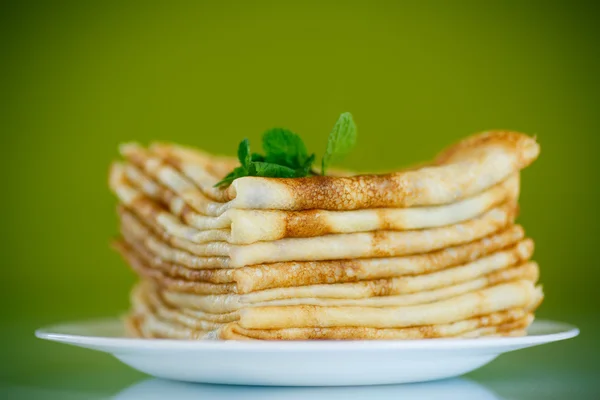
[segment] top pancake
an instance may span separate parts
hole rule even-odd
[[[195,158],[174,146],[155,146],[152,152],[134,144],[125,145],[120,148],[124,157],[154,179],[181,197],[186,205],[203,215],[219,216],[229,209],[320,210],[351,210],[386,207],[410,207],[448,204],[477,194],[501,182],[533,162],[539,154],[539,147],[534,138],[515,132],[493,131],[476,135],[464,140],[442,152],[431,166],[388,174],[376,175],[361,175],[346,177],[316,176],[304,178],[279,178],[247,177],[237,178],[227,189],[216,189],[212,186],[236,163],[228,159],[216,158],[199,153]]]

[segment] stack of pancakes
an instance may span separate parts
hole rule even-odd
[[[442,152],[432,163],[391,174],[294,178],[242,177],[224,189],[213,186],[237,165],[238,161],[174,145],[155,144],[146,149],[134,143],[120,147],[125,161],[112,164],[109,184],[119,200],[120,238],[113,244],[142,279],[132,292],[132,309],[126,321],[131,335],[153,338],[302,340],[309,339],[401,339],[522,335],[533,319],[533,312],[544,296],[536,284],[540,270],[532,260],[533,242],[516,222],[520,170],[534,162],[540,150],[534,138],[515,132],[488,132],[470,137]]]

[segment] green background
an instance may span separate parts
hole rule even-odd
[[[351,111],[359,128],[359,145],[342,166],[363,170],[389,170],[431,158],[437,151],[463,137],[484,129],[505,128],[538,135],[542,157],[523,173],[520,222],[535,241],[546,297],[538,316],[570,321],[591,328],[580,337],[596,349],[593,335],[597,325],[599,167],[598,156],[600,123],[598,103],[600,90],[599,14],[593,2],[561,1],[467,1],[139,2],[14,2],[0,5],[0,117],[2,189],[2,275],[0,293],[3,343],[0,349],[15,364],[2,370],[4,378],[25,383],[30,372],[48,365],[29,366],[33,353],[51,351],[29,338],[35,326],[64,320],[115,315],[126,309],[134,276],[107,244],[116,233],[115,200],[107,188],[107,170],[120,142],[134,140],[145,143],[157,139],[194,145],[213,152],[233,154],[240,139],[247,136],[256,147],[263,131],[273,126],[285,126],[303,135],[309,149],[322,155],[328,133],[340,112]]]

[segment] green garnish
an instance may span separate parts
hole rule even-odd
[[[238,148],[238,158],[241,165],[236,168],[214,186],[222,186],[228,185],[234,180],[240,177],[247,176],[276,177],[285,178],[304,177],[317,174],[311,169],[316,157],[314,153],[309,155],[305,145],[300,136],[287,129],[279,128],[273,128],[264,133],[262,139],[262,145],[265,155],[257,153],[251,153],[249,139],[243,139]],[[325,154],[322,159],[322,175],[325,175],[326,169],[332,164],[342,159],[356,144],[357,130],[351,114],[347,112],[341,114],[329,135]]]
[[[351,114],[346,112],[341,114],[329,135],[325,154],[322,159],[322,174],[325,175],[326,169],[332,164],[340,160],[355,146],[357,138],[357,130]]]

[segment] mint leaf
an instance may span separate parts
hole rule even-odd
[[[306,147],[300,136],[287,129],[279,128],[273,128],[264,133],[262,139],[262,146],[266,154],[265,159],[266,162],[282,165],[294,169],[303,167],[308,157]]]
[[[272,163],[266,162],[252,162],[248,171],[250,176],[274,177],[285,178],[290,178],[296,176],[296,171],[288,167]]]
[[[274,128],[263,133],[262,144],[265,154],[251,153],[249,140],[245,139],[239,144],[237,153],[241,166],[236,168],[215,185],[215,187],[230,185],[235,179],[246,176],[255,176],[285,178],[302,177],[319,174],[313,170],[313,165],[316,158],[315,154],[308,154],[305,144],[298,135],[289,130],[281,128]],[[322,174],[325,175],[327,169],[332,164],[340,160],[356,143],[357,130],[351,114],[347,112],[341,114],[329,135],[326,151],[322,159]]]
[[[357,138],[357,130],[351,114],[346,112],[341,114],[329,135],[326,151],[322,159],[322,175],[325,175],[327,168],[332,164],[340,160],[344,156],[355,146]]]
[[[251,161],[250,148],[249,141],[248,139],[244,139],[239,145],[238,150],[238,158],[242,166],[248,169],[249,165]]]
[[[311,170],[312,164],[313,164],[316,157],[314,153],[311,156],[307,158],[304,164],[302,167],[296,170],[296,177],[303,177],[311,175]]]
[[[236,179],[240,177],[247,176],[248,172],[246,168],[241,166],[236,168],[224,178],[213,186],[218,187],[219,187],[228,185]]]
[[[252,153],[251,156],[251,161],[257,161],[262,162],[260,161],[265,161],[265,157],[262,155],[258,153]]]

